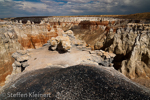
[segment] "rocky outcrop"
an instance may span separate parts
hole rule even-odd
[[[15,60],[15,62],[11,65],[13,66],[13,70],[12,74],[6,77],[6,82],[4,83],[8,83],[16,76],[20,74],[18,73],[24,72],[48,67],[52,66],[56,66],[67,67],[80,64],[89,64],[100,65],[106,67],[113,67],[113,66],[112,62],[115,56],[115,54],[106,52],[102,50],[91,51],[91,48],[86,46],[85,42],[80,40],[76,39],[72,31],[70,30],[63,34],[63,36],[57,36],[56,38],[52,37],[48,42],[47,44],[46,44],[42,47],[38,49],[24,50],[19,50],[16,52],[12,54],[12,56]]]
[[[29,66],[28,61],[30,57],[28,53],[27,52],[27,51],[20,50],[12,54],[12,56],[15,60],[15,62],[11,65],[13,66],[13,70],[12,74],[16,74],[22,72],[25,68],[25,67]],[[17,72],[17,70],[18,70],[18,71]]]
[[[89,51],[89,52],[92,56],[92,57],[91,61],[98,63],[98,65],[101,65],[105,67],[105,66],[109,67],[113,67],[113,65],[112,61],[113,61],[115,56],[117,56],[115,54],[106,52],[102,50],[96,50],[94,51]],[[99,61],[99,59],[100,59],[100,60]]]
[[[95,50],[93,49],[98,50],[104,47],[106,43],[107,40],[107,43],[108,41],[107,46],[109,46],[110,42],[115,34],[116,28],[114,24],[114,21],[111,22],[107,21],[81,21],[78,26],[75,26],[70,29],[74,32],[74,33],[76,37],[82,40],[86,41],[86,42],[93,50]]]
[[[4,85],[5,79],[6,76],[12,73],[13,67],[12,69],[12,64],[14,61],[14,59],[12,59],[11,55],[18,50],[24,50],[32,48],[34,49],[37,48],[44,46],[42,45],[48,42],[47,41],[53,37],[55,37],[62,34],[63,32],[63,30],[55,26],[51,26],[48,24],[40,24],[42,25],[34,24],[30,24],[29,20],[27,24],[26,24],[11,22],[7,22],[7,21],[4,23],[0,23],[0,58],[1,58],[0,63],[0,86]]]
[[[146,78],[150,77],[149,72],[150,74],[149,59],[149,39],[149,31],[146,29],[149,28],[146,24],[145,26],[139,24],[128,24],[126,31],[124,28],[122,28],[117,30],[117,34],[115,34],[113,42],[111,46],[107,48],[109,52],[114,52],[118,57],[117,59],[116,57],[116,62],[118,61],[118,65],[117,62],[116,65],[120,71],[121,72],[125,75],[133,79],[137,77],[146,77]],[[119,65],[120,63],[120,67],[119,69]],[[132,27],[130,26],[132,25]]]
[[[114,64],[115,69],[119,70],[122,73],[132,79],[139,77],[143,77],[148,78],[149,76],[149,63],[148,65],[149,59],[149,33],[150,31],[149,24],[133,23],[129,23],[132,22],[137,22],[133,20],[129,20],[123,21],[125,20],[121,20],[119,21],[114,21],[116,22],[111,21],[107,23],[107,22],[102,21],[98,22],[86,21],[81,21],[78,26],[75,26],[70,29],[76,34],[74,35],[80,39],[85,40],[88,46],[89,46],[94,50],[98,50],[102,49],[111,53],[115,53],[117,55],[116,56],[113,62]],[[138,36],[139,34],[139,38],[138,40],[139,42],[139,46],[137,47],[136,39]]]
[[[12,64],[14,61],[15,60],[11,57],[12,53],[16,52],[17,50],[22,49],[22,46],[16,41],[17,39],[17,35],[13,32],[15,31],[9,30],[6,29],[10,27],[3,27],[5,28],[0,27],[0,86],[4,85],[5,81],[5,77],[10,74],[11,74],[12,70],[13,70],[12,65]]]
[[[54,37],[49,40],[48,42],[49,42],[51,46],[49,47],[53,50],[58,50],[60,52],[68,52],[66,51],[70,50],[71,46],[71,43],[69,37],[59,36],[55,38]]]
[[[26,50],[18,50],[18,51],[12,54],[12,56],[15,60],[16,61],[12,64],[13,70],[10,76],[9,74],[6,78],[5,84],[6,83],[8,83],[9,79],[10,81],[12,76],[17,74],[23,72],[25,68],[29,66],[28,61],[30,57]]]
[[[31,24],[27,25],[29,24],[22,26],[19,28],[19,26],[14,27],[14,29],[18,37],[18,42],[22,45],[24,49],[33,48],[38,48],[43,46],[43,44],[44,44],[50,39],[53,37],[57,37],[62,31],[60,28],[54,27],[50,27],[50,26],[45,24],[39,25],[29,25]]]
[[[120,100],[125,99],[127,100],[132,99],[137,100],[141,99],[142,100],[149,100],[150,98],[150,90],[144,87],[133,82],[127,78],[123,75],[112,68],[93,65],[78,65],[74,66],[71,66],[67,68],[61,68],[58,66],[53,66],[52,68],[48,68],[32,71],[33,72],[22,73],[19,78],[6,85],[0,92],[2,94],[7,94],[5,95],[0,95],[0,99],[5,100],[16,99],[14,100],[27,99],[47,99],[45,100],[54,99],[59,99],[63,100],[67,99],[76,100],[83,99],[81,100],[87,99],[85,100],[92,99],[90,100],[103,99],[113,99]],[[16,95],[17,96],[13,97],[9,96],[9,93]]]

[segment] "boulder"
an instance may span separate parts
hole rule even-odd
[[[55,38],[54,37],[49,40],[50,46],[51,44],[51,49],[54,50],[62,51],[66,51],[70,50],[71,46],[72,48],[71,43],[69,37],[59,36]]]

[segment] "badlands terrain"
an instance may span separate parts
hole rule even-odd
[[[8,92],[15,93],[18,91],[22,93],[36,92],[44,93],[51,93],[51,99],[86,99],[84,100],[91,99],[95,100],[98,99],[115,99],[119,100],[126,99],[141,99],[146,100],[150,99],[150,25],[150,21],[147,16],[137,17],[133,18],[132,16],[139,16],[138,13],[137,15],[121,16],[80,16],[72,17],[74,16],[64,17],[35,17],[9,18],[0,20],[0,82],[1,88],[0,92],[3,94],[7,94]],[[0,95],[0,98],[9,100],[9,97]],[[17,97],[13,99],[21,99]],[[37,99],[45,99],[40,97]]]

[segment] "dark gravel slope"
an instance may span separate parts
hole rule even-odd
[[[145,91],[150,91],[146,88],[138,85],[129,80],[117,71],[110,68],[106,68],[98,66],[94,66],[78,65],[77,66],[73,66],[68,68],[59,69],[61,68],[54,69],[46,68],[47,69],[37,70],[35,71],[27,74],[18,79],[14,82],[8,87],[4,89],[3,93],[0,96],[0,100],[42,100],[46,99],[47,100],[124,100],[149,100],[150,98],[150,94]],[[43,94],[49,94],[45,96],[47,98],[44,98]],[[21,98],[21,94],[23,95],[24,93],[24,97]]]

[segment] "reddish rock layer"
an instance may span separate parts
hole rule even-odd
[[[27,36],[29,37],[25,38],[22,38],[18,40],[19,44],[20,42],[21,44],[22,45],[24,49],[34,48],[38,48],[43,46],[43,44],[47,43],[47,41],[53,37],[57,37],[59,35],[56,33],[47,33],[45,36],[44,34],[32,35],[28,34]]]
[[[59,33],[57,33],[62,31],[58,31],[57,26],[50,27],[50,25],[47,25],[47,30],[49,31],[45,32],[43,30],[43,33],[38,32],[40,33],[38,34],[26,34],[26,35],[21,37],[21,36],[19,37],[18,35],[18,39],[17,39],[19,43],[20,43],[22,47],[18,47],[18,49],[26,49],[24,50],[32,48],[33,49],[38,48],[43,46],[43,44],[47,43],[47,41],[53,37],[57,37]],[[1,60],[0,63],[0,86],[3,86],[5,84],[5,80],[6,76],[12,73],[13,67],[12,69],[12,64],[14,61],[15,60],[11,57],[12,53],[16,52],[14,51],[10,51],[12,50],[8,47],[7,49],[5,48],[7,52],[6,53],[4,56],[5,56],[6,59],[7,57],[8,63],[4,63],[5,61],[5,60]],[[33,31],[28,31],[26,32],[30,33]],[[17,41],[15,39],[11,41]],[[12,43],[10,42],[8,43],[13,44],[13,42]],[[51,31],[52,29],[53,27],[53,31]],[[24,25],[23,27],[25,27]],[[24,31],[23,29],[22,31]],[[22,34],[21,32],[20,34]],[[3,57],[1,58],[3,59]]]
[[[18,39],[18,41],[22,46],[24,49],[25,49],[35,48],[33,49],[37,48],[44,46],[42,45],[48,42],[47,41],[53,37],[57,37],[58,36],[57,27],[55,26],[53,26],[54,30],[54,32],[51,32],[52,27],[51,29],[50,25],[47,25],[47,28],[48,32],[46,33],[40,33],[36,35],[34,34],[35,35],[29,34],[28,33],[26,38],[24,38],[22,37]]]
[[[5,84],[5,80],[6,76],[11,74],[13,69],[12,66],[13,61],[14,63],[14,59],[12,57],[11,61],[7,62],[8,63],[3,62],[3,64],[1,61],[0,66],[1,66],[0,69],[0,86],[3,86]],[[11,53],[7,55],[9,55],[9,56],[13,53]]]

